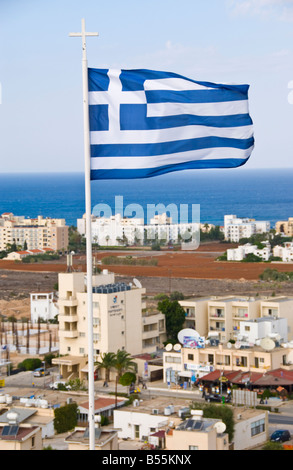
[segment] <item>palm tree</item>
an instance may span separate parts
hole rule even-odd
[[[114,353],[108,352],[110,353],[105,353],[101,355],[101,361],[99,361],[97,362],[99,370],[100,369],[105,369],[105,379],[108,383],[111,368],[115,367],[116,359],[116,357]]]
[[[117,372],[118,379],[121,379],[120,378],[124,372],[129,371],[135,371],[136,369],[136,364],[135,362],[131,360],[131,355],[125,351],[123,350],[118,350],[115,357],[115,362],[114,366]]]
[[[114,366],[117,372],[115,383],[115,410],[117,407],[117,388],[118,382],[123,373],[127,371],[136,371],[136,363],[131,360],[131,355],[125,351],[123,350],[118,350],[115,356],[115,362]]]

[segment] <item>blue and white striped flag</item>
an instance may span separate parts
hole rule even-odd
[[[177,170],[238,167],[244,164],[250,156],[254,146],[253,128],[248,106],[248,85],[229,85],[195,81],[174,73],[145,70],[129,70],[95,69],[89,68],[89,101],[91,160],[91,179],[118,179],[145,178],[159,175]]]

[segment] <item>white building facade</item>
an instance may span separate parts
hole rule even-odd
[[[293,243],[291,242],[287,242],[282,246],[275,246],[273,249],[273,253],[275,257],[279,257],[283,259],[281,260],[284,262],[293,262]]]
[[[271,248],[268,242],[263,242],[264,248],[259,248],[255,245],[249,244],[241,245],[234,249],[228,249],[227,252],[227,260],[230,261],[241,261],[245,259],[248,254],[254,254],[254,255],[259,257],[260,258],[264,261],[268,261],[271,255]]]
[[[288,323],[286,318],[275,318],[263,317],[252,320],[240,322],[240,328],[238,336],[238,341],[244,341],[251,345],[257,345],[261,339],[270,338],[278,344],[283,343],[287,343],[288,339]]]
[[[92,242],[97,243],[102,246],[132,245],[136,244],[143,245],[145,240],[151,241],[176,242],[179,240],[190,241],[199,230],[200,223],[172,223],[172,218],[164,214],[156,215],[150,219],[150,224],[145,224],[143,218],[134,218],[122,217],[120,213],[108,218],[92,216]],[[77,219],[77,230],[83,237],[86,233],[86,220],[84,215],[82,219]]]
[[[235,215],[224,215],[224,232],[225,240],[238,243],[241,238],[249,238],[253,235],[261,233],[268,233],[270,230],[270,221],[256,221],[255,219],[245,218],[239,218]]]
[[[46,322],[50,320],[54,320],[59,313],[58,305],[57,304],[57,300],[55,297],[54,292],[42,293],[31,293],[30,295],[31,315],[31,319],[32,323],[38,323],[39,318]]]

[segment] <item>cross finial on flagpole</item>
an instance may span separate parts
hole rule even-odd
[[[82,18],[82,29],[81,33],[70,33],[69,36],[82,38],[82,63],[83,85],[83,104],[84,126],[84,146],[85,168],[85,191],[86,213],[86,249],[87,271],[87,302],[88,324],[88,385],[89,407],[88,419],[89,425],[89,450],[95,450],[95,425],[94,416],[95,412],[94,399],[94,370],[93,327],[93,301],[92,276],[93,272],[92,249],[92,240],[91,236],[92,232],[91,223],[91,197],[90,160],[89,115],[88,94],[88,71],[86,51],[86,36],[98,36],[98,33],[87,33],[85,27],[85,20]]]
[[[85,23],[85,19],[82,19],[82,24],[81,33],[69,33],[69,36],[72,37],[80,37],[82,38],[82,42],[83,58],[86,58],[86,37],[93,36],[99,36],[99,33],[95,32],[86,32]]]

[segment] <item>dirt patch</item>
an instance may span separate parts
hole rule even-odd
[[[98,251],[95,255],[98,261],[107,256],[132,256],[150,259],[155,257],[158,261],[157,266],[126,266],[120,265],[104,266],[99,263],[99,267],[107,269],[130,283],[134,277],[140,279],[148,294],[154,294],[162,292],[171,292],[177,290],[189,296],[194,295],[198,296],[231,294],[254,295],[267,295],[276,294],[293,295],[293,283],[264,283],[259,280],[259,275],[268,267],[284,272],[293,270],[293,265],[284,263],[257,263],[223,262],[216,261],[217,257],[233,245],[218,243],[202,244],[197,251],[187,252],[162,250],[157,252],[153,251]],[[64,257],[57,262],[26,264],[0,260],[0,300],[22,300],[28,297],[31,292],[52,291],[58,280],[58,273],[67,271],[66,258]],[[85,256],[74,256],[74,271],[85,272],[86,268]]]
[[[266,268],[270,267],[282,272],[288,271],[292,270],[292,265],[285,264],[252,263],[230,262],[216,261],[217,255],[213,252],[209,251],[205,253],[201,252],[179,252],[159,254],[152,254],[152,256],[157,257],[158,261],[157,266],[122,266],[113,265],[104,267],[118,274],[153,277],[167,277],[182,278],[205,279],[216,279],[237,280],[241,279],[250,280],[258,280],[260,275]],[[97,254],[98,259],[101,260],[105,255]],[[151,258],[148,255],[147,259]]]

